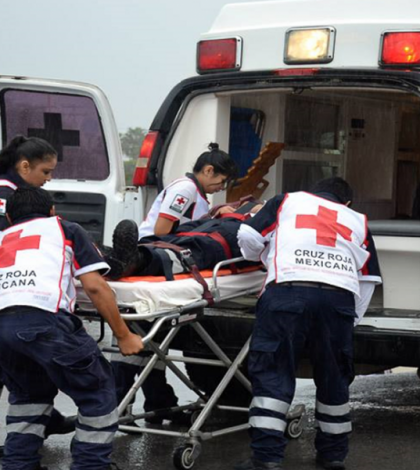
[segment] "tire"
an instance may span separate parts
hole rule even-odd
[[[301,436],[303,432],[302,420],[301,418],[297,418],[290,421],[287,426],[285,434],[288,439],[297,439]]]
[[[195,464],[195,460],[193,457],[193,445],[185,445],[177,448],[173,455],[173,463],[175,467],[179,470],[188,470],[192,468]]]

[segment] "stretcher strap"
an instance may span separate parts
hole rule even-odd
[[[218,232],[207,233],[199,232],[181,232],[176,234],[177,237],[181,237],[186,236],[186,237],[197,236],[205,236],[211,238],[215,241],[219,243],[222,247],[225,253],[226,259],[231,259],[233,258],[231,250],[229,245],[224,237]],[[230,264],[230,268],[233,274],[237,274],[237,268],[234,264]]]
[[[194,278],[203,288],[203,299],[207,301],[210,306],[214,303],[214,299],[210,291],[207,283],[201,274],[198,268],[192,255],[190,250],[182,248],[176,245],[169,243],[160,241],[156,241],[145,245],[149,245],[159,249],[167,249],[171,250],[180,254],[181,260],[186,268],[190,271]],[[172,278],[168,280],[173,280],[173,273]]]

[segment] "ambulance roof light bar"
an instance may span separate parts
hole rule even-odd
[[[230,38],[203,40],[197,43],[197,73],[202,74],[211,72],[230,71],[240,70],[242,63],[242,44],[243,42],[241,37],[232,37]]]
[[[382,33],[379,64],[382,66],[420,66],[420,31],[390,31]]]
[[[333,62],[336,30],[332,27],[312,27],[308,28],[294,28],[290,29],[286,32],[284,56],[284,62],[289,65],[304,64],[320,64]]]

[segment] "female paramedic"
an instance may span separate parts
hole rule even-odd
[[[226,152],[220,150],[218,143],[210,143],[208,147],[209,151],[202,153],[198,158],[193,168],[193,173],[188,173],[182,178],[177,179],[168,185],[164,190],[160,192],[153,204],[146,218],[139,228],[139,238],[152,235],[162,236],[173,232],[179,224],[198,219],[209,212],[209,204],[206,195],[215,193],[223,189],[228,181],[234,178],[237,172],[236,164]]]
[[[50,180],[57,163],[57,152],[49,143],[42,139],[33,137],[29,138],[22,136],[16,136],[11,141],[0,153],[0,232],[9,226],[9,224],[5,216],[6,212],[6,204],[8,199],[14,192],[17,188],[26,187],[40,187]],[[46,436],[53,434],[64,434],[74,431],[75,427],[75,417],[65,417],[54,409],[51,414],[51,418],[46,430]],[[0,445],[0,456],[1,458],[3,449]],[[0,379],[0,394],[1,396],[2,383]]]
[[[12,140],[0,153],[0,230],[5,230],[9,225],[5,216],[6,212],[6,203],[11,194],[18,188],[25,187],[41,187],[51,179],[53,171],[57,164],[57,152],[49,143],[42,139],[34,137],[27,138],[23,136],[16,136]]]

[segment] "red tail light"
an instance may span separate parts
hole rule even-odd
[[[133,185],[138,186],[144,186],[147,181],[147,176],[152,156],[159,134],[157,131],[149,131],[144,140],[141,147],[139,157],[137,161],[135,171],[133,177]]]
[[[209,40],[200,41],[197,46],[197,69],[198,73],[202,73],[218,71],[226,71],[239,70],[241,66],[242,43],[242,39],[238,37],[234,38]]]
[[[383,35],[383,40],[381,60],[382,65],[420,65],[420,32],[390,32]]]

